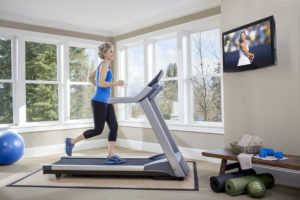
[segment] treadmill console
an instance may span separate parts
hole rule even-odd
[[[147,86],[151,87],[159,82],[159,81],[162,77],[164,73],[163,69],[162,71],[161,69],[158,74],[154,77],[150,83],[149,82]]]

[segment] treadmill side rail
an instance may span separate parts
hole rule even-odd
[[[51,167],[52,170],[76,170],[95,171],[101,170],[102,171],[144,171],[144,166],[132,165],[64,165],[55,164],[51,165]]]

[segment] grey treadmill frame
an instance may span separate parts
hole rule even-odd
[[[144,90],[134,97],[124,97],[110,98],[109,103],[117,104],[118,103],[140,103],[146,115],[155,134],[157,139],[160,144],[171,167],[173,172],[176,177],[185,177],[189,172],[189,168],[180,151],[163,117],[155,100],[156,95],[163,89],[158,83],[151,87],[147,86]],[[161,76],[157,79],[160,80],[163,75],[161,72]]]
[[[59,178],[59,175],[68,171],[76,174],[79,171],[85,171],[88,173],[92,173],[99,174],[95,171],[106,173],[104,172],[118,171],[126,173],[135,172],[143,172],[151,174],[159,173],[168,176],[174,177],[183,178],[187,176],[189,172],[189,168],[180,151],[160,111],[158,106],[155,101],[155,98],[162,89],[158,82],[163,75],[163,71],[158,78],[156,84],[150,86],[146,86],[139,94],[133,97],[121,97],[111,98],[109,101],[110,104],[125,103],[140,103],[146,115],[149,120],[151,126],[155,133],[156,137],[162,148],[164,154],[155,155],[149,158],[154,158],[152,162],[147,163],[143,166],[135,165],[83,165],[61,164],[57,164],[43,165],[43,173],[55,173]]]

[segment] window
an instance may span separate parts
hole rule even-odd
[[[163,69],[165,73],[164,72],[164,77],[161,81],[161,83],[163,90],[159,95],[156,100],[159,107],[163,115],[166,120],[178,120],[179,115],[178,108],[178,76],[177,61],[176,63],[177,57],[177,38],[173,38],[165,40],[157,41],[155,44],[155,68],[157,73],[161,69]]]
[[[58,121],[58,99],[57,60],[57,45],[53,44],[49,44],[27,41],[25,42],[26,60],[26,69],[25,73],[26,81],[26,121],[29,122],[52,121]]]
[[[80,38],[76,38],[14,29],[1,28],[0,33],[0,128],[11,128],[23,132],[32,132],[41,130],[51,130],[88,127],[91,126],[92,112],[90,102],[95,90],[95,86],[90,83],[88,79],[89,74],[96,69],[100,62],[97,47],[102,41],[89,40]]]
[[[191,53],[190,60],[191,66],[189,77],[190,80],[192,80],[190,86],[191,95],[190,102],[192,112],[190,114],[191,121],[196,122],[202,121],[207,122],[222,122],[221,90],[221,70],[220,47],[220,36],[219,29],[213,29],[211,30],[195,33],[190,35]]]
[[[90,73],[96,69],[99,64],[97,52],[97,48],[89,48],[73,47],[69,47],[69,67],[70,89],[70,120],[81,119],[92,119],[92,111],[90,101],[93,95],[95,90],[95,86],[91,84],[88,79]]]
[[[11,55],[11,40],[9,39],[4,38],[0,38],[0,124],[9,124],[13,123],[13,105],[12,84],[12,69],[11,60],[12,62]]]
[[[128,78],[126,87],[127,95],[128,96],[134,96],[138,94],[144,87],[145,86],[144,81],[144,46],[140,45],[139,46],[135,46],[127,48],[127,76]],[[133,103],[135,104],[130,104],[129,109],[129,118],[145,118],[145,116],[144,112],[140,104]]]
[[[162,114],[171,129],[177,130],[201,132],[224,133],[223,124],[222,82],[221,57],[221,46],[220,33],[218,28],[219,24],[219,15],[212,18],[200,20],[195,22],[162,30],[132,38],[118,41],[118,64],[119,78],[124,78],[128,83],[128,91],[118,89],[118,96],[128,96],[132,95],[129,87],[137,87],[145,84],[150,81],[159,70],[164,69],[164,75],[160,81],[160,85],[164,88],[155,99]],[[124,120],[120,122],[126,126],[149,127],[147,120],[136,121],[132,110],[119,108],[119,119]],[[136,44],[136,40],[142,40],[143,44],[138,47],[144,50],[144,53],[138,53],[127,46]],[[145,69],[134,69],[131,67],[138,63]],[[144,84],[139,82],[138,78],[142,79],[144,76]],[[129,58],[132,53],[136,57]],[[136,79],[130,78],[136,75]],[[141,89],[134,91],[140,91]],[[140,59],[144,60],[138,61]]]

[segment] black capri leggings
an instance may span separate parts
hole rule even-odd
[[[93,110],[94,122],[94,129],[90,129],[84,132],[83,134],[86,140],[87,139],[101,134],[104,128],[105,122],[107,122],[109,129],[110,129],[108,137],[108,141],[116,141],[117,137],[118,125],[113,105],[107,103],[91,100],[92,110]]]

